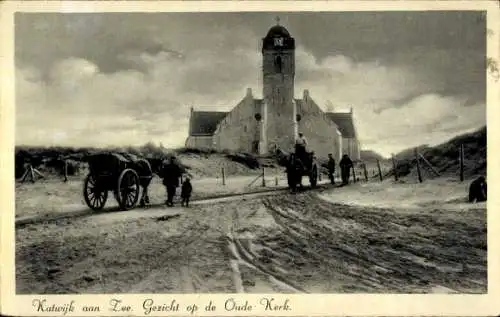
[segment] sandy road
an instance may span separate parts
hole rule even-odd
[[[26,224],[16,230],[16,258],[17,292],[22,293],[140,293],[247,292],[251,293],[288,292],[348,292],[462,292],[477,293],[486,291],[486,212],[475,210],[457,212],[451,209],[440,210],[438,206],[430,206],[408,210],[380,209],[339,205],[319,199],[316,190],[292,195],[285,192],[265,196],[249,197],[194,206],[188,209],[153,209],[121,213],[103,214],[95,216],[57,219],[50,222]]]
[[[121,211],[116,207],[110,207],[97,211],[92,210],[85,206],[74,206],[69,210],[57,213],[37,215],[33,215],[17,218],[15,222],[16,227],[22,227],[29,224],[34,224],[55,221],[68,218],[90,217],[94,218],[107,219],[111,221],[119,221],[124,219],[150,217],[165,215],[166,216],[178,215],[182,208],[165,208],[165,204],[152,204],[145,208],[137,208],[125,211]],[[273,195],[278,192],[286,191],[286,188],[280,188],[276,189],[263,190],[259,192],[247,193],[233,193],[192,200],[190,204],[193,206],[237,200],[244,198],[255,198],[268,195]]]
[[[138,207],[131,210],[125,211],[119,210],[117,206],[106,207],[101,210],[97,211],[92,210],[86,206],[77,204],[65,205],[57,212],[34,214],[36,215],[28,215],[16,218],[15,223],[16,228],[20,228],[27,225],[48,222],[52,222],[68,218],[77,218],[98,217],[102,219],[108,219],[111,221],[118,221],[122,219],[153,217],[157,215],[162,215],[171,216],[179,214],[181,209],[177,208],[171,209],[165,209],[164,203],[154,203],[145,208]],[[289,191],[288,187],[280,187],[270,188],[241,193],[222,193],[208,196],[201,198],[199,197],[194,199],[189,203],[193,206],[240,200],[244,198],[251,199]],[[324,190],[329,186],[325,181],[321,181],[316,188],[304,187],[303,191],[314,190]],[[147,209],[147,213],[143,212]]]

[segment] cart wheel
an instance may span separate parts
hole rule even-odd
[[[86,203],[91,209],[96,210],[101,210],[104,206],[106,202],[108,195],[108,191],[100,187],[96,179],[93,175],[89,174],[85,177],[84,184],[83,195]]]
[[[140,190],[139,182],[139,178],[137,174],[134,170],[130,169],[123,170],[118,179],[117,188],[117,198],[119,205],[122,210],[128,210],[135,207],[139,198]]]
[[[317,186],[318,174],[317,166],[315,164],[312,168],[310,176],[310,183],[312,188],[315,188]]]

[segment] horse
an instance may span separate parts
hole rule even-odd
[[[163,163],[163,159],[159,158],[140,158],[134,161],[135,169],[139,176],[139,184],[142,189],[142,193],[140,198],[139,207],[145,207],[150,204],[148,189],[155,174],[161,178],[161,171]]]
[[[291,153],[286,164],[286,169],[288,185],[294,193],[297,189],[297,184],[301,188],[303,188],[302,181],[303,172],[304,168],[302,161],[298,158],[296,154]]]
[[[140,177],[139,185],[143,188],[139,203],[139,207],[145,207],[150,204],[150,201],[148,193],[148,189],[155,174],[159,177],[163,178],[167,176],[163,174],[162,170],[164,165],[164,158],[139,158],[134,161],[135,165],[135,169]],[[186,167],[182,165],[178,163],[182,174],[186,173]],[[191,175],[189,173],[186,174]]]

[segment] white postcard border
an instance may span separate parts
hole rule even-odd
[[[159,303],[166,303],[174,299],[185,306],[196,304],[201,309],[192,315],[185,310],[175,313],[169,312],[151,313],[150,316],[187,316],[191,315],[208,316],[324,316],[330,315],[419,316],[428,315],[473,316],[500,315],[499,269],[500,265],[500,217],[497,212],[500,201],[499,195],[490,195],[487,206],[488,246],[488,295],[370,295],[366,294],[352,295],[317,294],[298,295],[276,294],[165,294],[55,295],[15,295],[14,198],[14,160],[15,102],[14,98],[15,78],[13,41],[14,37],[14,12],[157,12],[212,11],[368,11],[469,10],[487,10],[487,27],[495,32],[488,37],[487,56],[499,60],[499,6],[493,1],[295,1],[165,1],[161,2],[147,1],[74,1],[13,1],[0,3],[1,17],[0,39],[1,43],[1,70],[0,145],[0,202],[1,246],[0,305],[1,313],[6,315],[27,316],[43,315],[52,316],[64,315],[60,313],[37,313],[33,308],[33,300],[44,299],[51,303],[65,304],[74,301],[75,308],[84,305],[101,305],[104,309],[100,313],[90,312],[85,314],[80,311],[68,312],[67,316],[102,316],[145,315],[141,305],[148,297]],[[500,131],[495,123],[499,121],[499,83],[488,73],[487,87],[488,179],[491,194],[499,191],[500,174],[498,152]],[[262,308],[251,311],[227,311],[223,309],[224,302],[231,297],[242,303],[246,301],[259,305],[259,301],[264,297],[275,298],[276,302],[283,302],[288,298],[291,311],[267,311]],[[119,299],[133,307],[133,312],[113,313],[107,310],[112,298]],[[207,312],[202,309],[210,300],[218,305],[217,312]]]

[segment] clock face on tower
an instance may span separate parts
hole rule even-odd
[[[283,45],[283,38],[279,37],[280,38],[274,38],[274,45],[278,47],[284,46]]]

